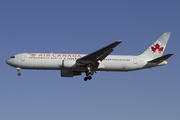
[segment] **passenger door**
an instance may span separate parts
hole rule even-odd
[[[21,57],[21,61],[25,61],[25,55],[22,55]]]
[[[136,64],[137,64],[137,58],[133,58],[133,63]]]

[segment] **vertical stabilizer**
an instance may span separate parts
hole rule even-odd
[[[140,56],[144,56],[152,58],[157,58],[162,56],[165,49],[167,43],[170,36],[171,32],[164,32],[156,41],[143,52]]]

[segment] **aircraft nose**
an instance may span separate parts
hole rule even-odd
[[[10,65],[8,64],[10,64],[10,60],[8,60],[10,59],[6,60],[6,64]]]
[[[7,59],[6,62],[6,64],[9,64],[9,59]]]

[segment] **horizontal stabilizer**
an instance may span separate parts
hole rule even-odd
[[[147,62],[149,63],[155,63],[162,62],[166,60],[174,54],[175,53],[170,53],[172,54],[168,54],[158,58],[154,59],[150,61]]]

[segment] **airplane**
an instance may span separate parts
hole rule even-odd
[[[124,55],[109,55],[115,50],[113,49],[123,41],[116,41],[96,51],[89,54],[73,54],[51,53],[23,53],[14,55],[7,60],[6,63],[11,66],[16,68],[19,76],[21,75],[20,70],[23,69],[49,70],[61,70],[61,77],[71,77],[75,76],[80,75],[84,72],[86,75],[86,77],[84,77],[84,81],[90,80],[92,79],[91,75],[92,75],[98,71],[131,71],[160,66],[165,65],[169,62],[165,61],[175,53],[172,53],[162,56],[170,36],[171,32],[164,32],[160,37],[141,54],[136,56]]]

